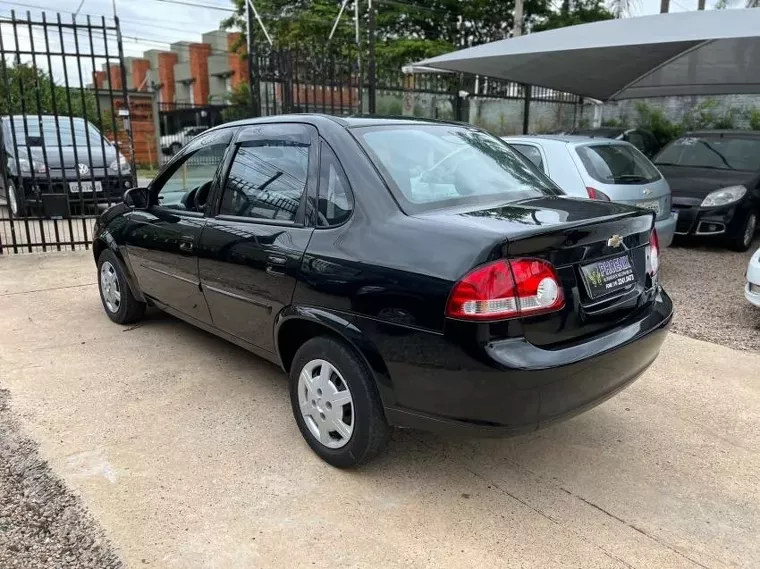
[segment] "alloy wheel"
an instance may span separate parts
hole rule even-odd
[[[298,400],[300,412],[307,427],[316,440],[328,448],[337,449],[346,445],[350,439],[355,426],[355,414],[353,398],[347,384],[339,372],[331,363],[321,359],[310,360],[302,369],[298,381]]]
[[[748,218],[746,223],[744,237],[744,243],[746,247],[750,245],[755,233],[757,224],[757,217],[755,213],[751,213]]]
[[[105,261],[101,266],[100,275],[101,293],[106,307],[110,312],[115,313],[119,310],[121,303],[121,294],[118,277],[114,267],[109,261]]]
[[[18,203],[17,199],[14,185],[9,181],[7,191],[7,196],[10,209],[13,216],[17,218],[18,212]]]

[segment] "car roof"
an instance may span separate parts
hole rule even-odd
[[[346,128],[400,125],[426,125],[437,124],[442,125],[473,126],[466,123],[414,117],[396,116],[386,116],[358,115],[342,117],[316,113],[297,113],[293,114],[280,115],[265,117],[244,119],[220,125],[216,128],[234,127],[275,122],[305,122],[317,125],[327,122],[338,124]]]
[[[689,131],[682,136],[720,136],[731,135],[745,137],[760,137],[760,131],[731,129],[702,129],[704,130]]]
[[[575,146],[580,145],[603,142],[605,144],[613,144],[628,145],[629,143],[624,141],[605,138],[599,138],[580,135],[516,135],[514,136],[501,137],[506,141],[511,142],[526,141],[524,142],[537,141],[549,141],[553,143],[562,143]]]

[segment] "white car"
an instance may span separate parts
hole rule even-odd
[[[191,126],[182,128],[181,130],[174,134],[161,136],[160,139],[161,149],[164,154],[173,155],[177,153],[181,148],[197,135],[210,128],[206,126]]]
[[[760,307],[760,248],[753,255],[750,260],[746,274],[747,282],[745,286],[745,296],[748,301],[756,306]]]

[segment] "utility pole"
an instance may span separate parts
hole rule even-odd
[[[361,48],[361,38],[359,21],[360,19],[360,13],[359,0],[354,0],[355,37],[355,39],[357,50],[357,75],[358,97],[358,110],[359,114],[362,114],[363,109],[363,105],[362,96],[363,98],[362,88],[363,76],[362,71]]]
[[[514,24],[513,33],[513,37],[518,37],[522,35],[523,29],[524,0],[515,0]]]
[[[369,98],[368,110],[369,114],[376,114],[376,60],[375,56],[376,16],[375,8],[373,0],[368,0],[369,18],[369,50],[368,73],[368,83],[369,87],[368,100]]]
[[[261,116],[261,110],[259,102],[259,84],[256,75],[256,71],[254,49],[254,15],[250,2],[246,2],[246,44],[248,71],[248,77],[250,96],[250,103],[254,117]]]
[[[698,10],[702,11],[705,10],[705,0],[698,0]]]
[[[670,0],[661,0],[660,7],[660,13],[668,13],[669,11]]]

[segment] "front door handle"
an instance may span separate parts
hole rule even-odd
[[[285,272],[287,260],[285,257],[276,255],[269,255],[267,258],[266,272],[269,274],[279,276],[283,276]]]
[[[180,251],[188,253],[193,251],[194,245],[194,237],[185,235],[180,237],[180,242],[179,247]]]

